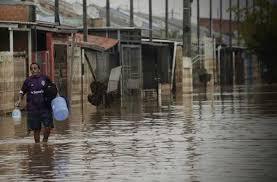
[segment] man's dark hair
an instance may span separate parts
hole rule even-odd
[[[37,63],[34,62],[30,64],[30,69],[32,65],[37,65],[37,66],[40,70],[40,65]]]

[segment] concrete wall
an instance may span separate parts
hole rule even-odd
[[[184,94],[188,94],[193,92],[192,77],[192,67],[191,58],[189,57],[184,57],[183,60],[183,92]]]
[[[14,104],[14,75],[13,58],[11,53],[9,52],[0,52],[0,111],[5,112],[13,108]]]
[[[209,89],[210,88],[214,86],[215,72],[215,63],[216,57],[215,49],[214,45],[215,45],[214,39],[207,37],[205,37],[204,40],[204,67],[211,76],[211,80],[210,80],[207,85]]]
[[[192,69],[191,58],[182,56],[182,47],[177,47],[176,55],[176,59],[175,74],[176,94],[179,95],[185,94],[192,93],[193,86],[192,83]]]
[[[180,46],[178,47],[177,47],[176,51],[176,55],[175,62],[176,60],[175,67],[175,81],[176,89],[176,93],[182,93],[183,91],[183,64],[182,51],[182,47]]]
[[[25,80],[26,76],[26,62],[25,54],[23,53],[16,53],[12,54],[9,52],[0,52],[0,113],[10,112],[14,107],[15,101],[18,100],[18,95],[24,80]]]

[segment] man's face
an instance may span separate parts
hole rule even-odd
[[[40,73],[40,69],[39,69],[38,65],[34,64],[33,63],[30,67],[31,74],[34,75],[38,75]]]

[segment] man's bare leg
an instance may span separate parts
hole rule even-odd
[[[51,129],[49,127],[45,127],[44,129],[44,133],[43,142],[47,142],[48,140],[48,138],[50,134]]]
[[[40,130],[34,130],[34,137],[35,143],[39,143],[40,141]]]

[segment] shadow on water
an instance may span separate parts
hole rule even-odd
[[[63,122],[55,122],[55,128],[47,144],[34,144],[31,136],[26,136],[26,126],[24,122],[14,123],[10,117],[1,118],[0,125],[0,181],[141,181],[220,181],[276,181],[277,157],[277,86],[271,85],[261,85],[251,86],[239,85],[239,86],[215,88],[206,93],[197,93],[185,95],[178,95],[172,99],[165,98],[160,106],[155,102],[143,102],[133,99],[123,108],[118,105],[107,108],[101,108],[97,110],[88,109],[84,120],[82,120],[80,108],[73,108],[70,119]]]

